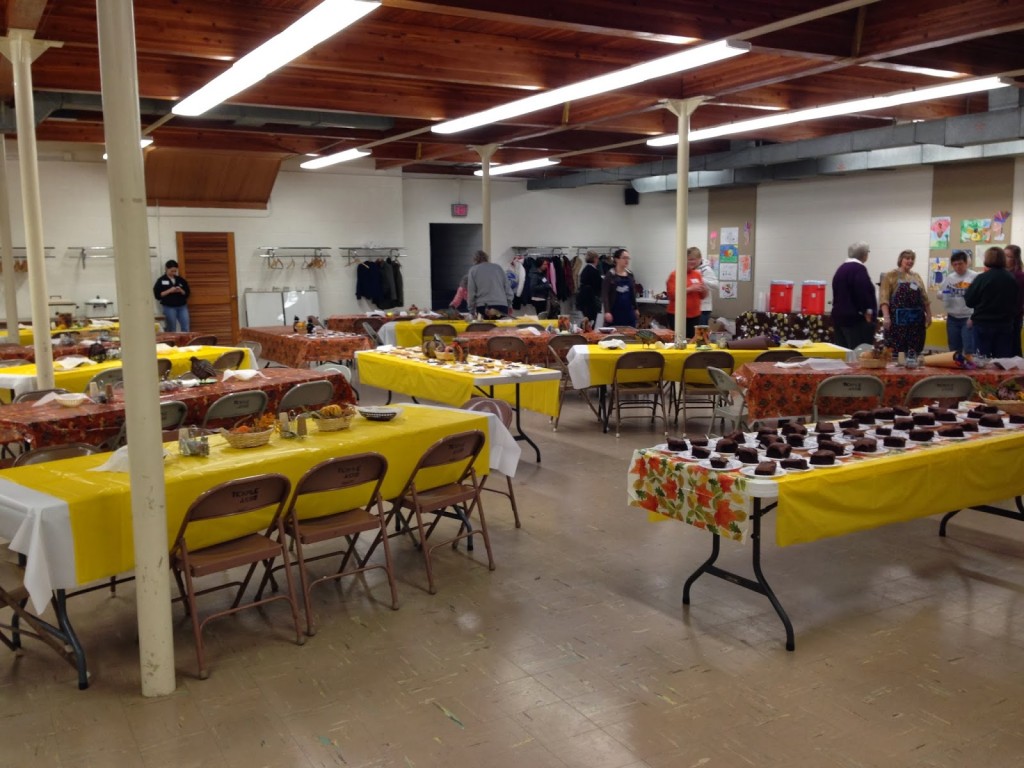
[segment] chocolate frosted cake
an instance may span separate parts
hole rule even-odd
[[[882,437],[887,436],[892,434],[892,428],[877,426],[874,431],[877,436]]]
[[[708,459],[712,454],[711,450],[704,446],[698,446],[694,445],[691,449],[691,455],[697,459]]]
[[[875,418],[876,418],[872,412],[865,410],[855,411],[852,418],[860,424],[869,425],[875,423]]]
[[[892,420],[895,415],[894,408],[890,407],[881,407],[874,410],[873,414],[876,419],[883,420]]]
[[[977,406],[977,410],[984,414],[999,414],[999,409],[997,406],[989,404],[982,404]]]
[[[843,444],[832,440],[818,440],[818,449],[829,451],[838,456],[845,454],[845,448]]]
[[[723,437],[733,440],[739,444],[742,444],[746,441],[746,437],[745,433],[739,430],[735,430],[730,432]]]
[[[836,455],[833,451],[820,449],[810,453],[809,462],[812,465],[833,465],[836,461]]]
[[[780,466],[788,470],[797,470],[801,471],[809,469],[808,461],[804,458],[798,457],[792,457],[783,460],[780,462]]]
[[[933,415],[938,422],[957,422],[957,414],[953,411],[943,408],[933,412]]]
[[[926,442],[931,440],[934,436],[934,431],[930,429],[915,428],[909,431],[909,439],[916,442]]]
[[[911,416],[911,410],[904,406],[894,406],[892,407],[894,417],[903,416]]]
[[[792,447],[790,445],[783,443],[777,442],[768,446],[767,449],[766,454],[768,458],[779,459],[788,458],[792,451]]]
[[[729,453],[734,454],[737,452],[738,444],[736,440],[728,437],[724,437],[719,439],[716,445],[716,450],[720,453]]]
[[[994,428],[1004,428],[1004,423],[1002,417],[996,414],[990,413],[985,413],[979,420],[979,425],[983,427]]]
[[[1009,416],[1009,423],[1014,424],[1024,424],[1024,414],[1011,413]]]
[[[959,425],[947,425],[945,426],[941,426],[937,431],[938,436],[948,438],[961,438],[965,436],[964,429]]]
[[[780,430],[783,435],[797,434],[800,435],[806,435],[808,431],[806,426],[802,424],[794,422],[788,422],[782,426]]]
[[[965,432],[978,432],[978,422],[969,420],[963,422],[959,425],[961,429]]]
[[[845,428],[841,431],[843,435],[849,438],[853,438],[864,437],[866,434],[866,430],[858,428]]]
[[[832,422],[822,421],[818,421],[815,426],[815,432],[819,434],[828,434],[833,433],[837,430],[835,426]]]
[[[852,418],[839,421],[838,425],[841,429],[852,428],[856,428],[859,426],[859,422],[856,419]]]
[[[909,417],[896,417],[894,421],[894,429],[906,431],[913,428],[915,424],[913,418]]]
[[[728,465],[728,459],[725,457],[719,456],[715,456],[710,458],[709,462],[712,468],[719,469],[725,469]]]
[[[784,438],[777,434],[761,435],[758,439],[759,444],[765,447],[778,442],[784,442]]]
[[[921,426],[927,426],[934,425],[936,420],[934,415],[930,413],[914,413],[912,416],[913,424]]]
[[[904,448],[906,445],[906,440],[904,437],[891,435],[883,438],[883,445],[892,448]]]
[[[864,437],[853,440],[853,451],[861,453],[873,453],[877,451],[877,440],[870,438]]]
[[[738,460],[745,464],[755,464],[759,462],[759,454],[757,450],[750,446],[743,445],[738,447],[736,455]]]
[[[786,441],[788,445],[799,448],[804,446],[805,442],[805,436],[797,433],[791,433],[786,436]]]
[[[704,447],[709,444],[708,438],[704,437],[694,437],[689,439],[692,446],[697,446]]]
[[[689,444],[685,438],[677,436],[669,436],[667,439],[667,446],[670,451],[685,451],[689,449]]]
[[[774,461],[764,461],[759,463],[755,469],[754,474],[760,476],[772,476],[776,474],[777,466]]]
[[[966,413],[967,418],[974,419],[980,419],[985,413],[976,407],[976,408],[972,408]]]

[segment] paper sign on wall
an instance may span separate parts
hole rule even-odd
[[[972,243],[988,241],[990,235],[991,219],[965,219],[961,221],[961,228],[960,239],[961,243]]]
[[[930,235],[930,249],[947,249],[950,247],[949,242],[951,222],[951,217],[947,216],[941,216],[931,218]]]
[[[721,262],[719,269],[719,279],[725,281],[735,281],[738,279],[739,265],[735,263],[731,263]]]
[[[1004,242],[1006,238],[1005,224],[1010,215],[1010,211],[996,211],[993,215],[989,232],[991,242]]]
[[[723,227],[721,230],[721,243],[724,245],[737,245],[739,242],[739,227]]]
[[[719,252],[719,259],[720,263],[738,263],[739,257],[739,253],[737,245],[733,244],[727,244],[723,243],[720,247]]]
[[[742,254],[739,256],[738,269],[738,277],[739,281],[751,281],[752,277],[752,257],[747,254]]]
[[[735,282],[728,281],[719,283],[719,296],[723,299],[737,299],[737,290],[738,284]]]

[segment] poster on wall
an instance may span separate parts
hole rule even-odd
[[[962,219],[960,229],[960,243],[971,243],[984,242],[988,240],[991,223],[991,219]]]
[[[1011,215],[1009,211],[996,211],[993,215],[989,232],[989,242],[1006,242],[1006,230],[1005,225],[1007,220]]]
[[[709,234],[709,251],[713,253],[717,252],[718,248],[717,244],[718,238],[718,234],[717,230],[712,230]]]
[[[723,281],[736,281],[738,278],[738,269],[739,265],[735,263],[730,263],[722,262],[719,267],[719,278]]]
[[[724,245],[738,245],[739,241],[739,227],[723,227],[721,230],[721,243]]]
[[[929,260],[929,271],[932,276],[932,284],[936,286],[940,286],[946,278],[947,259],[941,256],[932,256]]]
[[[739,256],[738,269],[738,280],[748,282],[752,280],[752,257],[747,254],[742,254]]]
[[[736,282],[728,281],[719,282],[719,296],[723,299],[737,299],[737,288],[738,284]]]
[[[719,259],[720,263],[738,263],[739,257],[739,251],[737,245],[733,244],[723,244],[720,246],[719,253]]]
[[[946,249],[950,247],[949,243],[951,222],[951,217],[947,216],[942,216],[938,217],[932,217],[930,231],[930,241],[929,248],[933,250]]]
[[[743,244],[749,247],[751,238],[752,226],[751,222],[749,220],[744,223],[743,232]]]

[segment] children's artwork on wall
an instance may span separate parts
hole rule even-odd
[[[739,265],[738,277],[739,281],[751,281],[752,277],[752,257],[748,254],[741,254],[739,257],[738,267]]]
[[[930,243],[929,247],[933,250],[949,248],[949,233],[951,225],[951,217],[944,216],[932,217],[930,231]]]
[[[743,232],[743,244],[749,247],[750,243],[752,229],[752,225],[749,220],[744,223]]]
[[[733,281],[724,281],[719,283],[719,296],[723,299],[737,299],[737,283]]]
[[[991,220],[987,219],[965,219],[961,221],[961,232],[960,239],[961,243],[971,243],[984,242],[988,240]]]
[[[717,230],[712,230],[709,234],[709,251],[713,253],[717,252],[718,248],[717,244],[718,240],[718,234]]]
[[[937,286],[942,284],[945,279],[947,273],[946,271],[948,263],[947,259],[941,256],[932,256],[929,260],[929,270],[932,276],[932,283]]]
[[[739,227],[723,227],[721,230],[721,243],[724,245],[738,245],[739,239]]]
[[[988,242],[1004,242],[1007,238],[1005,224],[1010,215],[1010,211],[996,211],[993,216],[989,230]]]
[[[717,276],[719,269],[719,255],[717,251],[712,251],[708,256],[709,264]]]
[[[722,262],[719,267],[719,278],[723,281],[736,281],[738,278],[738,264]]]
[[[727,244],[723,243],[720,247],[719,252],[719,259],[720,263],[738,263],[739,257],[739,251],[737,245],[733,244]]]

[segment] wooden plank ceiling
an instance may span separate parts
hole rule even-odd
[[[520,174],[537,177],[627,166],[675,156],[675,148],[648,148],[646,138],[675,131],[675,118],[660,105],[667,98],[709,97],[693,116],[694,129],[785,110],[947,82],[916,68],[940,69],[972,76],[1020,73],[1024,43],[1024,3],[1005,0],[854,0],[830,6],[816,0],[444,0],[383,0],[382,7],[205,117],[166,119],[173,102],[188,95],[317,4],[317,0],[148,0],[134,4],[143,128],[154,125],[155,149],[267,153],[280,158],[310,153],[329,153],[373,143],[372,160],[378,170],[456,175],[469,174],[480,166],[470,144],[500,144],[494,162],[509,163],[553,155],[562,157],[560,166]],[[34,89],[54,99],[38,128],[39,140],[103,143],[95,0],[9,0],[3,2],[6,27],[34,28],[39,39],[61,41],[64,47],[47,50],[33,65]],[[727,38],[750,42],[753,52],[732,60],[460,134],[445,136],[430,133],[430,125],[674,52],[684,45]],[[983,95],[902,107],[895,111],[837,118],[741,136],[746,140],[781,142],[909,121],[986,111]],[[0,95],[13,107],[10,66],[0,72]],[[692,145],[692,154],[720,151],[729,144],[716,139]]]

